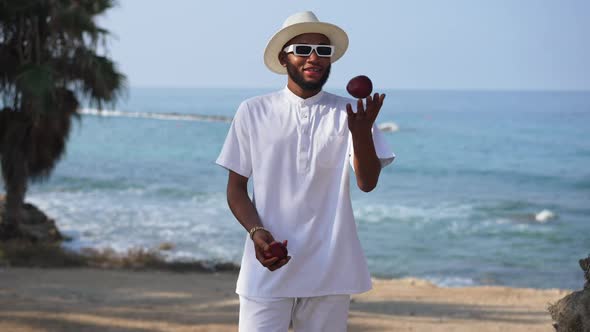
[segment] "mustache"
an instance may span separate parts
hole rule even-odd
[[[311,82],[305,81],[302,74],[298,72],[296,67],[288,62],[287,65],[287,72],[290,78],[300,87],[305,91],[314,91],[322,88],[327,81],[329,77],[331,70],[331,64],[325,67],[325,73],[319,81],[315,82]]]

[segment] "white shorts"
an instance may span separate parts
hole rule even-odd
[[[239,325],[239,332],[287,332],[292,321],[293,332],[342,332],[347,330],[347,323],[350,301],[350,295],[335,295],[301,298],[268,298],[240,296]]]

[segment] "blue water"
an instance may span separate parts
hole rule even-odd
[[[352,196],[359,233],[373,275],[381,278],[418,277],[446,286],[501,285],[542,288],[581,288],[584,279],[576,261],[590,253],[590,92],[542,92],[386,91],[387,98],[377,122],[396,122],[401,130],[385,135],[398,159],[382,172],[378,188],[369,194],[353,189]],[[75,239],[69,247],[110,247],[121,251],[135,247],[155,248],[162,242],[173,242],[176,248],[165,254],[171,259],[240,262],[245,232],[229,211],[225,198],[226,171],[214,164],[229,127],[229,122],[177,120],[164,118],[83,115],[80,123],[74,127],[66,155],[47,182],[30,186],[28,198],[56,219],[58,226]],[[271,90],[228,89],[131,89],[128,99],[116,108],[123,112],[195,114],[231,117],[242,100]],[[545,221],[536,221],[534,215],[544,210],[550,210],[556,217]]]

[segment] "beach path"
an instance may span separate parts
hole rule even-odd
[[[84,268],[70,269],[0,268],[0,331],[23,332],[107,331],[144,332],[151,331],[190,332],[201,331],[237,331],[239,302],[234,290],[237,275],[232,273],[176,273],[161,271],[136,271],[89,269]],[[563,290],[518,289],[502,287],[440,288],[424,281],[413,279],[375,280],[373,291],[353,297],[349,321],[349,331],[545,331],[553,331],[547,306],[569,293]]]

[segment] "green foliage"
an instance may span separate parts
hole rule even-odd
[[[30,64],[26,64],[19,69],[15,81],[17,88],[24,94],[36,98],[44,98],[50,94],[54,85],[53,74],[51,68],[46,66]]]
[[[59,98],[65,94],[57,92],[65,90],[73,91],[77,99],[87,100],[100,107],[105,103],[115,103],[125,88],[125,76],[118,71],[115,64],[100,51],[105,52],[109,32],[96,24],[95,18],[114,6],[114,0],[0,0],[0,93],[5,105],[16,111],[23,111],[33,118],[58,112],[69,112],[69,110],[61,110],[59,106],[64,104]]]
[[[0,164],[6,192],[6,217],[0,230],[2,238],[20,237],[18,227],[24,217],[23,209],[28,180],[41,180],[46,179],[64,153],[71,126],[71,120],[77,117],[77,110],[81,100],[101,108],[104,103],[115,103],[125,88],[125,76],[118,71],[115,64],[106,55],[109,32],[96,24],[96,17],[114,6],[114,0],[0,0]],[[0,248],[4,256],[7,251]]]

